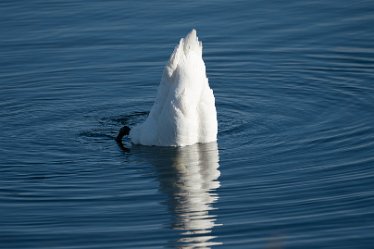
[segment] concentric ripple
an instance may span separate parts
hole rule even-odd
[[[369,249],[373,248],[374,214],[373,168],[374,160],[374,30],[373,1],[243,1],[113,1],[4,1],[0,4],[0,248],[76,249],[91,248],[310,248]],[[128,139],[123,140],[126,151],[113,140],[123,124],[132,127],[145,119],[153,103],[163,68],[178,38],[195,27],[204,45],[203,54],[211,87],[215,94],[219,125],[218,143],[176,148],[133,146]]]

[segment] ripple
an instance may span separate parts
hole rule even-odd
[[[1,213],[0,248],[336,248],[372,248],[373,205],[374,122],[372,112],[374,105],[373,71],[374,65],[372,1],[325,1],[271,2],[235,0],[231,1],[169,3],[164,1],[158,6],[147,2],[135,3],[117,1],[69,2],[48,4],[37,1],[32,4],[1,1],[0,82],[0,207]],[[219,124],[218,143],[197,145],[180,149],[134,146],[124,153],[113,140],[122,125],[133,126],[146,118],[154,100],[163,66],[175,43],[190,27],[196,27],[204,43],[204,55],[210,84],[215,93]]]

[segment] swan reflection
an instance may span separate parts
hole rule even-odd
[[[212,235],[212,228],[216,226],[216,217],[209,212],[213,209],[213,203],[217,201],[218,196],[215,190],[219,189],[220,183],[218,179],[220,175],[219,166],[219,158],[217,142],[206,144],[199,144],[173,149],[159,148],[157,152],[159,156],[157,160],[152,160],[157,170],[160,183],[160,190],[168,195],[168,201],[167,205],[173,217],[172,228],[180,233],[180,237],[177,242],[179,248],[209,248],[214,245],[222,243],[216,242],[217,238]]]

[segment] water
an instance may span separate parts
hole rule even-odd
[[[0,9],[0,248],[326,248],[372,248],[374,241],[374,174],[372,169],[374,160],[374,5],[372,1],[318,1],[309,1],[90,1],[1,1]],[[144,120],[153,102],[164,65],[178,40],[194,27],[204,45],[204,57],[211,86],[215,92],[219,123],[218,143],[178,148],[162,148],[134,146],[127,152],[118,147],[113,138],[122,124],[133,125]]]

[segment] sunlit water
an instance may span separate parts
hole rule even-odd
[[[133,1],[0,1],[0,248],[316,248],[372,248],[374,243],[374,84],[374,1]],[[177,41],[195,27],[204,46],[204,57],[210,84],[215,93],[219,124],[218,142],[181,148],[166,148],[131,146],[130,141],[124,141],[129,151],[122,150],[113,140],[121,125],[133,126],[145,119],[153,102],[164,65]]]

